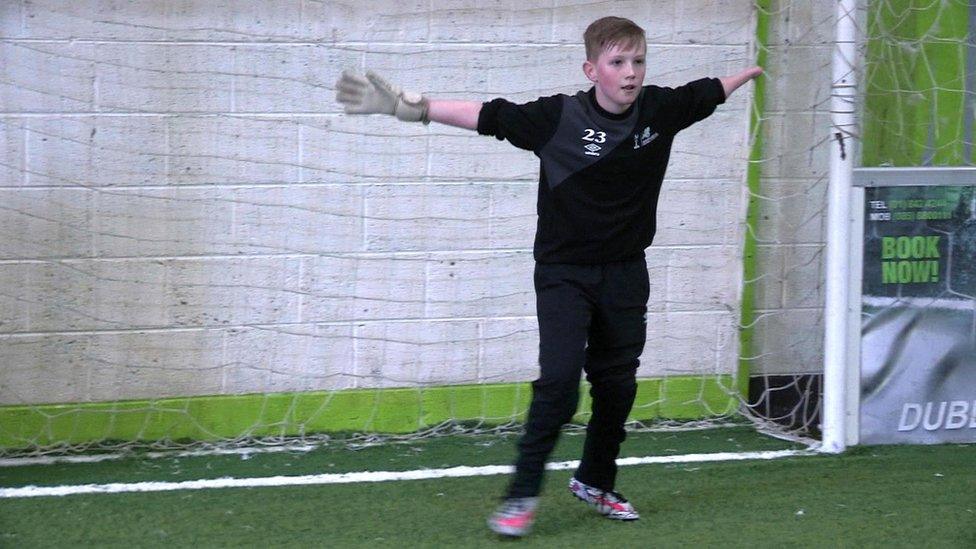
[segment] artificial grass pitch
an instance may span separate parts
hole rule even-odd
[[[218,455],[145,459],[137,455],[123,460],[93,463],[0,467],[0,488],[30,485],[49,486],[73,484],[156,481],[176,481],[230,477],[240,478],[366,471],[399,471],[460,466],[509,465],[514,461],[517,433],[508,433],[503,435],[471,435],[436,437],[362,447],[349,445],[341,441],[309,452],[256,453],[248,455]],[[799,448],[803,446],[761,435],[748,425],[712,429],[668,432],[632,432],[622,447],[621,457],[644,456],[661,456],[698,453],[763,451]],[[579,460],[583,442],[582,431],[563,433],[550,461]]]
[[[571,472],[549,472],[535,531],[520,544],[533,547],[583,546],[640,547],[906,546],[959,547],[976,545],[972,524],[976,516],[976,445],[859,448],[841,456],[817,456],[768,461],[636,466],[621,468],[617,487],[633,501],[643,518],[635,523],[616,523],[599,517],[569,495],[565,487]],[[280,488],[237,489],[0,500],[0,547],[108,546],[387,547],[491,547],[504,542],[486,529],[484,521],[504,489],[507,476]],[[332,469],[347,470],[361,459],[363,470],[415,468],[462,464],[504,463],[496,454],[512,455],[511,440],[489,445],[444,439],[349,452],[346,462],[331,454]],[[179,480],[193,468],[181,468],[178,474],[163,460],[152,465],[126,465],[115,480]],[[3,486],[23,485],[22,472],[30,470],[35,484],[65,483],[71,465],[56,465],[54,479],[33,467],[0,468]],[[752,446],[750,437],[734,429],[697,432],[698,440]],[[684,435],[636,434],[626,445],[674,448]],[[564,437],[554,459],[574,459],[582,437]],[[221,460],[199,470],[221,469],[212,476],[254,476],[259,470],[227,470]],[[70,483],[106,482],[109,471],[87,469]],[[269,474],[305,474],[302,455],[290,455],[292,466]],[[252,468],[268,455],[234,460]]]

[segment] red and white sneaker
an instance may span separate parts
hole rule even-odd
[[[631,504],[619,493],[612,491],[605,491],[585,484],[579,481],[574,476],[569,483],[569,489],[575,497],[588,504],[609,519],[625,521],[639,520],[639,515]]]
[[[505,500],[488,520],[488,525],[491,530],[502,535],[514,537],[520,537],[529,533],[535,518],[535,513],[538,506],[538,497],[525,497],[521,498],[509,498]]]

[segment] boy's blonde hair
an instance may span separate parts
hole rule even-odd
[[[584,41],[587,59],[594,62],[603,51],[617,45],[623,48],[635,47],[645,42],[645,31],[631,20],[619,17],[609,16],[597,20],[591,23],[584,33]]]

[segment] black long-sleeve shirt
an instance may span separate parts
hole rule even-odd
[[[535,153],[541,162],[537,209],[538,221],[533,255],[539,263],[595,264],[640,258],[652,241],[656,227],[656,207],[674,136],[677,132],[710,115],[725,99],[724,89],[717,78],[697,80],[676,88],[644,86],[634,104],[622,114],[610,114],[597,104],[594,88],[572,95],[555,95],[519,105],[500,98],[484,103],[478,121],[477,131]]]

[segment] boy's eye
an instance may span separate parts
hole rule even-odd
[[[646,62],[645,61],[644,59],[636,59],[635,62],[635,64],[642,65]]]

